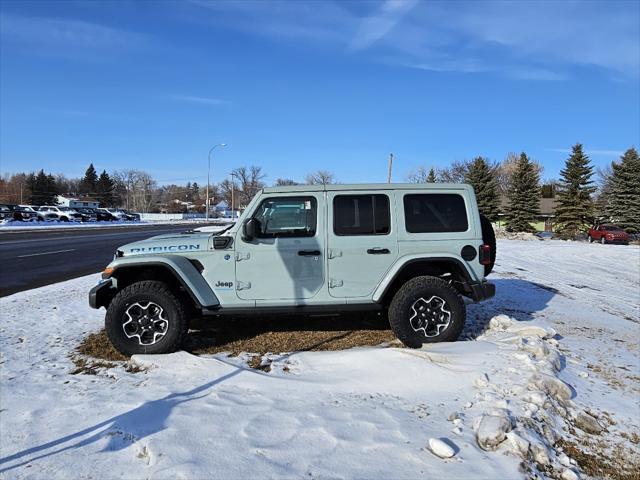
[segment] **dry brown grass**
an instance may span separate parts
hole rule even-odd
[[[387,342],[395,342],[394,345],[401,346],[396,340],[384,317],[373,313],[332,317],[289,317],[267,318],[263,317],[239,318],[205,318],[194,321],[182,348],[194,354],[228,353],[235,356],[243,352],[258,354],[252,360],[254,368],[267,369],[259,364],[263,354],[302,351],[338,350],[362,346],[375,346]],[[112,362],[123,361],[129,359],[114,349],[107,337],[105,331],[101,330],[86,337],[77,348],[77,352],[83,356]]]
[[[637,454],[630,452],[622,446],[614,449],[615,455],[608,454],[603,450],[596,448],[594,452],[594,445],[589,445],[589,452],[584,448],[566,439],[561,439],[558,444],[568,456],[576,461],[584,473],[591,477],[618,480],[640,480],[640,465]]]

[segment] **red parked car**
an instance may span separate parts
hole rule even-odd
[[[629,235],[624,230],[617,226],[613,225],[608,225],[597,225],[590,228],[588,234],[589,242],[598,241],[603,244],[608,243],[616,243],[629,244]]]

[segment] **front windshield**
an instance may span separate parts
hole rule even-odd
[[[70,208],[68,207],[59,207],[57,208],[61,211],[70,211]]]
[[[622,229],[620,227],[614,226],[605,226],[604,228],[609,231],[621,231]]]

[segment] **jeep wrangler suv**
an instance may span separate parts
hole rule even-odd
[[[90,291],[89,302],[93,308],[106,307],[105,331],[113,344],[123,354],[170,352],[178,348],[187,332],[190,317],[211,315],[217,316],[278,313],[316,314],[364,310],[383,310],[395,334],[406,346],[417,348],[424,343],[456,340],[465,322],[465,297],[477,302],[493,296],[496,288],[484,279],[493,267],[496,250],[494,233],[490,223],[479,214],[473,189],[467,184],[431,184],[382,184],[267,187],[257,193],[236,224],[216,233],[188,232],[158,236],[120,247],[102,275],[102,281]]]

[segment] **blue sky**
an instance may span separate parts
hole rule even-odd
[[[206,182],[206,151],[215,143],[226,142],[230,146],[215,152],[212,178],[219,182],[234,166],[260,164],[271,182],[280,177],[302,179],[309,170],[329,169],[343,182],[385,181],[388,153],[395,153],[394,180],[400,181],[416,166],[445,166],[452,160],[482,155],[500,161],[509,151],[526,151],[545,166],[544,177],[556,177],[573,142],[582,142],[596,165],[605,165],[630,146],[640,147],[640,2],[507,1],[503,2],[331,1],[268,1],[18,2],[0,2],[0,172],[41,169],[79,177],[91,161],[100,169],[138,168],[151,172],[160,183]]]

